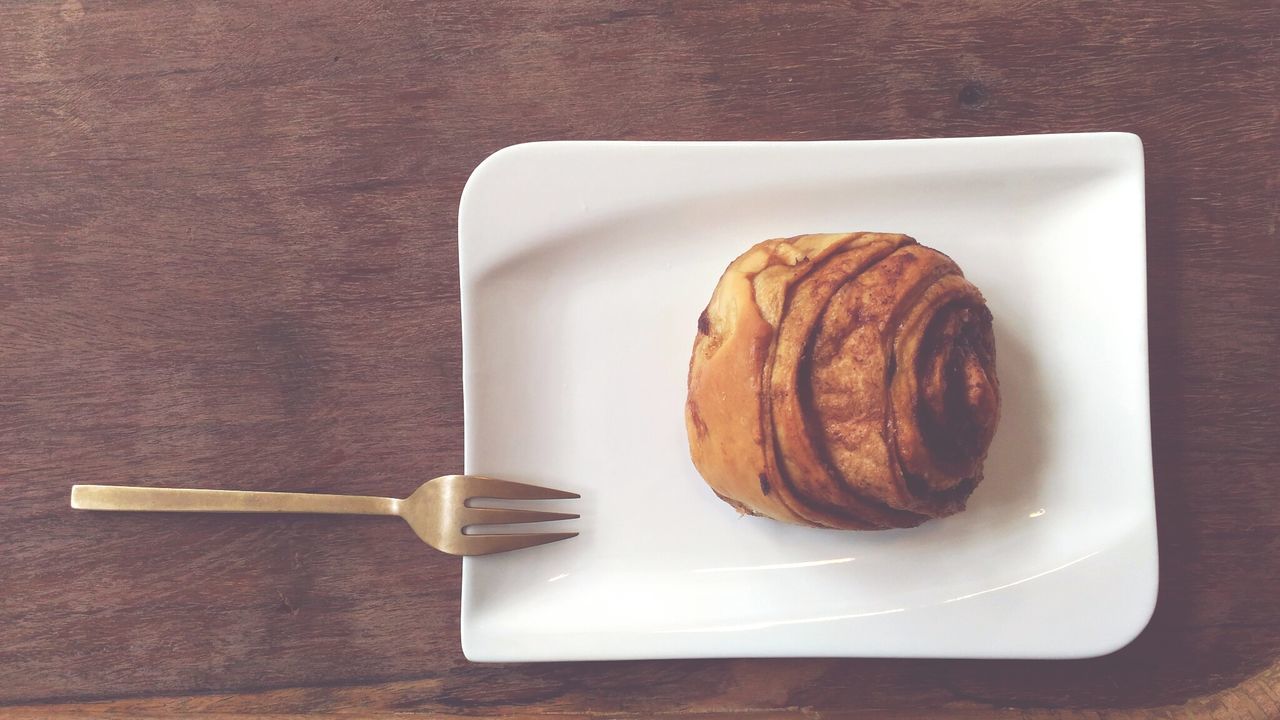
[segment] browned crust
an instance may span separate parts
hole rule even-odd
[[[995,424],[998,398],[989,315],[980,295],[950,259],[900,234],[851,233],[801,236],[759,242],[727,267],[701,317],[690,364],[686,422],[694,464],[715,493],[741,511],[797,524],[852,529],[906,527],[958,511],[981,478],[981,464]],[[933,461],[929,444],[970,452],[969,456]],[[947,441],[948,423],[963,427],[960,441]],[[927,424],[917,421],[920,399],[927,402]]]

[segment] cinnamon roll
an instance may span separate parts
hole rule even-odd
[[[991,314],[981,294],[950,258],[899,233],[811,234],[760,242],[728,265],[698,323],[688,379],[686,422],[693,463],[715,493],[742,512],[802,525],[861,530],[911,527],[961,510],[979,481],[1000,412]]]

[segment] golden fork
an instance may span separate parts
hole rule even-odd
[[[473,507],[468,504],[476,498],[511,500],[569,499],[581,497],[575,493],[473,475],[446,475],[427,481],[406,499],[303,493],[163,488],[92,485],[73,485],[71,495],[72,509],[119,511],[273,513],[306,513],[399,516],[407,522],[423,541],[440,550],[453,555],[481,555],[515,550],[574,537],[578,532],[490,534],[463,533],[468,528],[485,525],[516,524],[578,518],[578,514],[516,509]]]

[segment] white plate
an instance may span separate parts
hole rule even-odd
[[[1157,560],[1148,405],[1143,154],[1136,135],[1106,133],[902,141],[759,143],[559,142],[518,145],[493,154],[474,171],[462,195],[459,230],[464,354],[466,470],[577,491],[580,537],[539,548],[464,561],[461,628],[464,653],[473,661],[507,661],[750,656],[849,656],[1064,658],[1101,655],[1127,644],[1149,620],[1157,592]],[[689,460],[683,415],[687,366],[698,317],[725,265],[754,242],[771,237],[853,230],[901,231],[952,256],[987,297],[995,319],[1004,410],[983,481],[964,513],[910,530],[869,533],[817,530],[740,516],[705,487]]]

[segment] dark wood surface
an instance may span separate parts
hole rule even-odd
[[[1121,708],[1109,717],[1280,716],[1280,319],[1278,216],[1280,20],[1275,2],[697,2],[113,2],[14,2],[0,4],[0,701],[10,715],[364,712],[641,716],[662,713],[804,712],[859,717],[936,716],[1096,717],[1075,709]],[[394,520],[106,515],[69,512],[68,487],[76,481],[400,495],[422,479],[461,468],[462,434],[456,235],[456,201],[470,170],[493,150],[532,139],[848,139],[1129,130],[1144,138],[1147,160],[1151,369],[1162,583],[1155,620],[1134,644],[1107,658],[1068,662],[768,660],[481,666],[465,662],[458,647],[459,560],[434,553]]]

